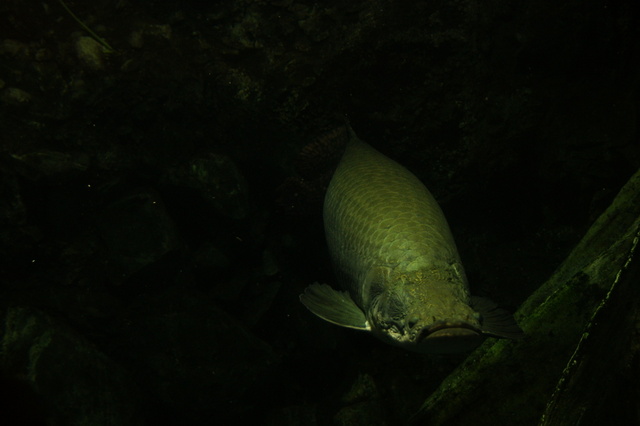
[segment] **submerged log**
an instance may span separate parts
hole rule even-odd
[[[614,422],[618,424],[640,424],[640,413],[635,404],[640,398],[638,379],[640,375],[640,253],[637,247],[640,234],[640,170],[622,189],[609,207],[594,223],[583,238],[551,277],[523,303],[516,316],[527,336],[520,341],[488,340],[462,363],[424,403],[413,419],[414,424],[445,425],[472,424],[476,426],[504,424],[534,425],[601,424]]]

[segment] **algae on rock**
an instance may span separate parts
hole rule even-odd
[[[623,362],[634,357],[640,349],[632,338],[640,312],[640,305],[637,301],[639,261],[636,248],[640,231],[640,170],[626,184],[606,211],[599,217],[567,258],[550,278],[524,302],[515,315],[527,336],[520,341],[489,340],[468,357],[425,402],[413,419],[417,423],[445,425],[472,423],[476,425],[515,424],[574,424],[588,412],[591,418],[600,418],[613,410],[605,410],[601,402],[601,386],[613,390],[637,363]],[[623,420],[632,415],[622,399],[615,414]],[[587,391],[575,383],[591,383]],[[590,380],[585,380],[585,371],[592,373]],[[613,394],[608,400],[617,400]]]

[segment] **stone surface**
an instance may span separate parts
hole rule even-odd
[[[144,398],[127,372],[103,353],[98,347],[67,326],[64,322],[54,318],[37,309],[28,307],[15,307],[5,310],[2,346],[0,361],[3,369],[24,378],[38,396],[47,419],[47,425],[134,425],[142,421],[140,410]]]

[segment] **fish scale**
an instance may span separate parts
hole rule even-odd
[[[357,139],[351,139],[329,186],[325,200],[324,217],[327,242],[334,261],[355,282],[374,264],[396,266],[402,271],[407,264],[414,268],[429,267],[440,262],[449,263],[460,262],[452,235],[443,213],[434,198],[419,180],[402,166]]]

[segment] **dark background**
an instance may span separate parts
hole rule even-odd
[[[214,422],[272,424],[397,424],[406,420],[464,357],[430,357],[406,353],[364,335],[319,321],[298,302],[298,294],[312,281],[334,283],[322,229],[322,194],[331,170],[322,147],[332,146],[332,132],[348,121],[358,136],[414,172],[437,197],[449,221],[475,294],[486,295],[513,312],[554,270],[640,164],[638,113],[640,15],[635,1],[325,1],[66,1],[74,19],[59,1],[4,0],[0,5],[0,304],[2,316],[3,422],[15,415],[37,424],[147,424],[210,424]],[[83,21],[111,50],[89,36],[77,20]],[[531,425],[542,413],[531,410]]]

